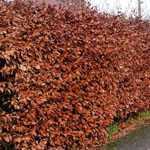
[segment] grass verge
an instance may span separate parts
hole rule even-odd
[[[130,133],[130,132],[135,130],[141,126],[144,125],[150,124],[150,111],[143,111],[145,112],[136,113],[138,114],[133,117],[128,118],[125,122],[115,122],[109,126],[108,127],[107,129],[108,133],[108,143],[112,142]]]

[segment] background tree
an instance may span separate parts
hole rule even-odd
[[[138,17],[141,18],[142,17],[142,13],[141,4],[144,3],[140,0],[138,0]]]

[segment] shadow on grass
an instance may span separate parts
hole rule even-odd
[[[14,144],[2,141],[0,141],[0,150],[15,150],[15,145]]]

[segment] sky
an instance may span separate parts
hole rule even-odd
[[[136,15],[137,13],[138,4],[137,1],[139,0],[87,0],[93,5],[91,6],[96,6],[98,10],[103,11],[108,13],[112,13],[116,14],[118,11],[118,10],[123,13],[125,13],[127,16],[134,15],[132,14]],[[142,6],[142,16],[143,16],[147,18],[149,18],[150,16],[150,0],[140,0],[143,2],[141,6]]]

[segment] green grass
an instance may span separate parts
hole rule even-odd
[[[150,111],[147,111],[139,113],[139,119],[145,119],[143,120],[147,119],[150,119]]]
[[[137,113],[136,117],[127,118],[129,119],[125,121],[127,122],[126,123],[132,124],[133,123],[140,123],[141,121],[141,123],[145,121],[145,120],[149,120],[150,118],[150,111],[143,111],[145,112],[141,112]],[[114,122],[109,126],[107,127],[108,135],[108,140],[111,141],[112,140],[112,136],[116,133],[118,133],[120,129],[119,128],[119,122]]]
[[[108,133],[108,139],[111,140],[112,139],[112,135],[119,132],[119,124],[116,122],[114,122],[114,123],[110,125],[107,129]]]

